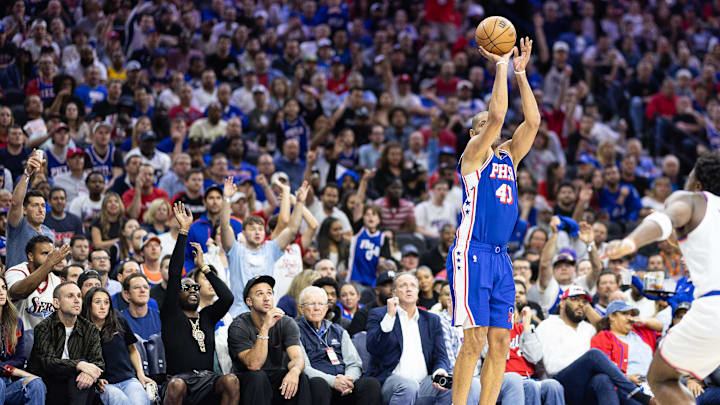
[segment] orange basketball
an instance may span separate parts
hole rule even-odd
[[[475,36],[476,42],[485,49],[490,52],[499,55],[507,54],[515,45],[516,39],[516,31],[514,26],[507,18],[500,16],[491,16],[482,20],[476,29]]]

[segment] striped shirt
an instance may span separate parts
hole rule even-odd
[[[390,202],[388,197],[383,197],[374,201],[374,205],[380,206],[382,212],[381,221],[383,227],[397,232],[405,222],[415,222],[414,209],[414,205],[411,201],[404,199],[400,199],[399,202],[398,207],[391,207]]]

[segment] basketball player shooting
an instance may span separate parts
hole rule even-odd
[[[480,46],[479,51],[486,58],[496,64],[495,79],[488,109],[473,118],[469,141],[458,166],[463,188],[462,218],[447,264],[453,309],[453,325],[464,327],[464,341],[455,365],[453,381],[453,404],[466,404],[474,369],[487,340],[489,349],[482,371],[480,405],[495,405],[504,374],[509,344],[509,331],[512,327],[515,294],[512,266],[506,247],[518,217],[517,188],[515,180],[515,167],[531,148],[540,124],[541,117],[525,72],[532,50],[532,40],[525,38],[520,40],[520,56],[516,47],[504,55],[495,55]],[[500,135],[508,105],[507,74],[511,55],[513,56],[514,74],[519,87],[525,120],[517,128],[511,140],[500,145]]]
[[[680,383],[681,372],[691,374],[700,382],[720,365],[720,350],[716,347],[720,337],[720,325],[717,321],[717,310],[720,306],[720,261],[720,240],[715,234],[720,226],[720,152],[709,152],[700,156],[690,174],[684,191],[676,191],[666,200],[664,212],[652,212],[626,239],[610,242],[606,247],[604,257],[615,259],[634,253],[640,247],[670,238],[674,230],[695,288],[694,293],[695,299],[690,309],[679,324],[670,330],[656,351],[647,376],[650,387],[661,405],[688,405],[696,403],[691,392]]]

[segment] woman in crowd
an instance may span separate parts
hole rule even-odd
[[[626,374],[627,378],[636,385],[641,385],[646,382],[646,378],[658,339],[657,332],[664,330],[661,322],[654,318],[638,319],[639,310],[625,302],[618,300],[610,303],[607,308],[605,317],[600,320],[597,326],[599,332],[591,341],[591,348],[596,348],[607,354],[611,361],[615,363],[622,372]]]
[[[150,131],[153,129],[151,119],[147,116],[140,116],[137,120],[133,128],[131,136],[131,146],[129,145],[127,140],[123,143],[122,147],[130,150],[134,148],[139,147],[140,141],[140,137],[143,132]]]
[[[0,403],[11,405],[19,404],[36,405],[41,405],[45,403],[46,389],[42,379],[23,370],[30,349],[25,347],[26,339],[22,321],[15,307],[8,298],[8,288],[4,277],[0,277],[0,366],[3,372],[0,382],[1,390]]]
[[[115,310],[109,293],[103,287],[95,287],[87,292],[82,307],[82,315],[87,319],[93,322],[99,330],[105,367],[102,377],[98,381],[98,389],[101,394],[101,400],[106,405],[149,405],[149,400],[145,390],[146,384],[155,384],[151,379],[145,376],[140,355],[135,346],[137,339],[126,320]]]
[[[417,269],[416,275],[419,282],[419,293],[417,305],[428,310],[432,308],[438,301],[438,294],[433,290],[434,282],[434,277],[431,269],[425,266],[422,266]]]
[[[168,231],[168,225],[170,213],[170,204],[165,198],[157,198],[151,202],[147,210],[143,216],[143,226],[148,232],[157,234],[158,235]]]
[[[343,318],[350,320],[352,320],[355,314],[360,307],[361,309],[363,305],[359,303],[360,295],[357,289],[353,283],[346,283],[341,288],[338,306],[340,307]]]
[[[269,92],[270,96],[269,103],[272,109],[277,110],[283,109],[287,100],[289,99],[289,87],[285,78],[277,77],[271,81]]]
[[[71,101],[66,104],[61,112],[64,122],[68,125],[70,138],[75,141],[77,146],[90,144],[90,138],[89,140],[90,130],[89,126],[85,119],[85,111],[84,106],[75,101]]]
[[[133,232],[141,227],[138,221],[134,219],[129,219],[125,221],[122,227],[122,231],[119,237],[118,248],[118,260],[125,260],[131,258],[135,253],[133,250],[132,240],[131,240]]]
[[[538,182],[538,194],[544,197],[549,204],[554,204],[559,185],[563,182],[566,174],[565,166],[558,162],[554,162],[547,165],[545,180]]]
[[[651,187],[650,195],[642,197],[641,203],[644,208],[649,208],[656,211],[664,211],[664,203],[667,198],[672,192],[672,186],[669,178],[662,176],[664,177],[659,177],[654,180]]]
[[[283,310],[288,317],[295,318],[297,315],[297,304],[300,292],[306,287],[311,286],[315,280],[321,277],[318,272],[314,270],[304,270],[293,278],[286,294],[280,298],[277,304],[277,307]]]
[[[596,158],[599,163],[601,167],[605,167],[609,165],[617,165],[617,156],[615,150],[615,142],[607,140],[600,143],[597,149],[596,154]]]
[[[333,262],[338,272],[344,274],[348,267],[349,249],[349,244],[343,236],[341,221],[333,217],[328,217],[322,223],[317,238],[319,254],[321,259],[328,259]]]
[[[124,212],[125,208],[119,195],[113,192],[107,192],[102,202],[101,207],[100,216],[91,224],[90,229],[92,245],[96,248],[105,248],[110,250],[112,263],[115,263],[118,257],[126,258],[123,254],[123,245],[121,235],[124,223]]]
[[[4,148],[7,147],[7,136],[9,127],[15,123],[13,114],[11,109],[5,105],[0,108],[0,148]]]
[[[390,126],[389,113],[392,107],[393,100],[392,96],[389,92],[385,91],[380,96],[378,99],[378,103],[373,113],[372,119],[373,123],[383,126],[385,128]]]
[[[396,142],[388,142],[382,150],[381,155],[378,161],[378,169],[373,182],[373,188],[377,195],[381,196],[385,195],[385,191],[392,182],[396,180],[402,181],[407,172],[402,144]]]

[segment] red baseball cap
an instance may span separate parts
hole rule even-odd
[[[411,79],[410,75],[406,74],[401,74],[398,78],[398,83],[411,83],[412,80]]]
[[[589,294],[587,294],[583,288],[579,286],[575,285],[571,285],[563,294],[562,293],[561,300],[563,300],[570,297],[579,296],[584,296],[590,304],[591,302],[592,304],[592,299]]]
[[[82,155],[84,158],[85,153],[82,149],[78,148],[69,148],[66,154],[66,159],[69,159],[77,155]]]

